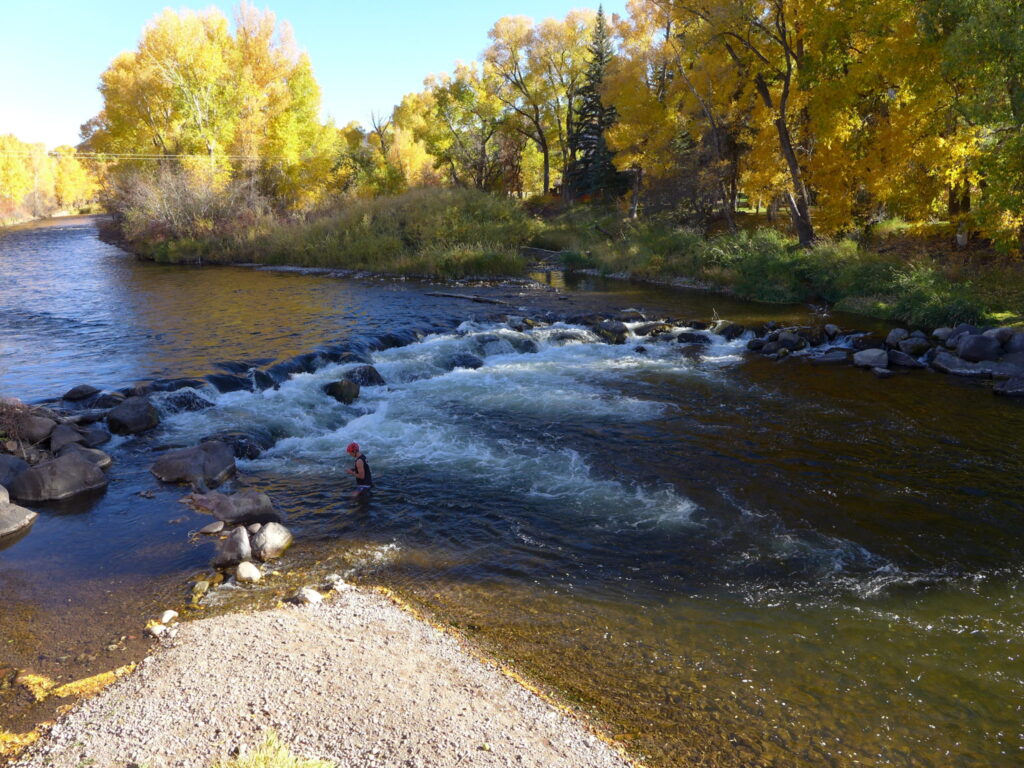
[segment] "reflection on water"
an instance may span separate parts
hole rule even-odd
[[[147,472],[154,450],[223,430],[258,429],[276,442],[261,458],[242,463],[243,481],[273,495],[299,541],[280,566],[308,578],[329,572],[394,586],[604,719],[621,739],[659,765],[1014,765],[1022,747],[1018,701],[1024,701],[1021,461],[1024,408],[925,371],[883,382],[853,369],[743,359],[743,340],[715,342],[695,358],[671,340],[602,344],[585,329],[559,324],[516,334],[470,303],[430,296],[411,283],[359,283],[296,273],[162,267],[137,263],[95,240],[89,227],[73,225],[0,242],[0,272],[22,282],[0,295],[0,328],[12,339],[2,373],[4,391],[41,398],[85,380],[108,386],[154,376],[203,375],[224,359],[274,361],[327,344],[360,344],[400,327],[422,332],[412,344],[372,352],[387,387],[367,387],[351,407],[326,398],[321,388],[348,367],[328,364],[259,393],[206,391],[216,409],[169,415],[155,435],[118,441],[109,491],[90,503],[44,509],[32,534],[0,555],[3,633],[10,641],[0,664],[66,666],[87,645],[109,663],[127,650],[103,650],[146,614],[186,599],[186,580],[204,571],[214,544],[189,535],[208,520],[176,503],[181,489],[159,487]],[[550,275],[552,290],[479,286],[513,304],[565,313],[632,306],[677,318],[806,319],[806,307],[771,308],[659,288]],[[344,446],[353,439],[363,444],[380,485],[369,500],[352,500]],[[53,272],[65,253],[74,253],[83,288],[74,292]],[[286,575],[270,577],[255,593],[267,603],[292,586]],[[211,598],[211,610],[223,610],[249,593],[226,588]],[[480,369],[452,369],[452,361],[468,353],[484,359]],[[73,640],[59,629],[62,618],[84,628]]]

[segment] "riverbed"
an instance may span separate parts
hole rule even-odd
[[[355,581],[392,587],[606,723],[611,733],[653,765],[1017,765],[1024,749],[1020,725],[1024,686],[1024,461],[1024,408],[971,383],[922,371],[882,381],[862,371],[746,356],[743,339],[717,342],[698,355],[680,353],[681,346],[630,338],[625,345],[605,345],[579,326],[561,322],[514,334],[499,319],[504,315],[638,309],[651,318],[811,321],[812,308],[758,305],[707,294],[554,274],[529,283],[443,287],[413,280],[352,279],[288,270],[177,267],[143,263],[97,238],[95,219],[74,219],[0,234],[0,394],[36,402],[85,382],[109,389],[162,377],[202,376],[247,365],[265,369],[305,353],[342,346],[368,352],[389,386],[367,388],[352,407],[334,402],[321,391],[347,367],[326,362],[263,392],[202,392],[216,403],[209,411],[171,414],[154,434],[114,441],[110,488],[100,498],[43,508],[31,534],[0,553],[0,665],[72,677],[131,658],[145,618],[187,600],[189,579],[205,571],[214,545],[190,534],[209,520],[176,502],[183,490],[159,485],[147,471],[156,451],[224,430],[257,429],[275,443],[261,457],[239,463],[243,482],[272,495],[298,539],[280,569],[310,575],[337,571]],[[361,442],[380,486],[369,501],[351,498],[344,445]],[[207,609],[277,599],[271,579],[255,590],[221,589]],[[36,711],[0,691],[8,728],[28,725]],[[447,370],[453,354],[481,356],[482,368]],[[871,327],[865,318],[832,316],[845,329]],[[484,304],[434,294],[455,292],[505,303]]]

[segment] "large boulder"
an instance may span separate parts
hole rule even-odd
[[[94,464],[101,469],[107,469],[112,463],[112,459],[109,455],[102,451],[97,449],[88,448],[78,443],[70,443],[63,447],[57,455],[62,456],[72,454],[78,455]]]
[[[786,329],[780,332],[776,340],[782,348],[792,351],[806,347],[807,343],[799,334],[794,331]]]
[[[123,402],[127,398],[122,392],[102,392],[91,401],[91,407],[99,409],[109,409],[115,407]]]
[[[371,365],[360,365],[347,371],[343,374],[343,378],[353,382],[361,386],[382,386],[386,384],[385,380],[377,370]]]
[[[605,320],[592,327],[593,331],[604,341],[611,344],[624,344],[629,333],[627,326],[622,321],[616,320]]]
[[[7,489],[0,484],[0,540],[13,536],[30,527],[37,517],[37,513],[27,509],[11,503]]]
[[[360,393],[360,385],[354,381],[347,379],[331,382],[324,386],[324,392],[335,400],[344,404],[350,404],[356,400]]]
[[[890,349],[888,352],[888,363],[892,366],[911,368],[925,368],[926,366],[915,358],[897,349]]]
[[[998,395],[1013,397],[1024,397],[1024,375],[998,382],[993,388],[993,392]]]
[[[743,334],[745,330],[745,326],[729,321],[723,320],[715,325],[713,332],[721,336],[727,341],[731,341],[737,338]]]
[[[646,337],[659,335],[665,333],[670,333],[674,331],[674,326],[663,322],[651,322],[639,326],[633,331],[636,336]]]
[[[87,384],[81,384],[74,387],[63,395],[61,399],[71,402],[75,402],[87,399],[99,394],[102,390]]]
[[[899,342],[898,347],[901,352],[916,357],[921,356],[931,348],[930,342],[925,338],[913,336]]]
[[[15,429],[17,435],[22,441],[32,444],[39,444],[48,438],[57,425],[56,420],[29,412],[24,412],[17,417]]]
[[[957,356],[969,362],[991,361],[997,358],[1001,350],[1000,342],[995,338],[981,334],[962,334],[957,341],[956,352]]]
[[[901,328],[893,328],[886,337],[885,342],[888,347],[897,347],[899,344],[910,336],[909,332],[905,329]]]
[[[872,368],[887,368],[889,363],[888,353],[883,349],[865,349],[855,353],[853,357],[854,365],[861,367]]]
[[[945,326],[934,329],[932,336],[942,344],[944,344],[953,333],[953,329],[951,327]]]
[[[51,452],[57,453],[66,446],[73,443],[84,443],[84,436],[83,432],[76,428],[66,424],[59,424],[51,433],[49,439]]]
[[[1024,352],[1024,331],[1017,331],[1004,343],[1004,348],[1007,353]]]
[[[212,562],[213,567],[226,568],[237,565],[242,562],[252,561],[252,550],[248,533],[244,527],[238,527],[232,531],[224,541],[220,542]]]
[[[292,534],[281,523],[271,522],[263,526],[252,539],[252,549],[255,556],[260,560],[264,562],[281,556],[284,552],[293,542]]]
[[[65,499],[85,492],[99,490],[106,487],[108,481],[102,470],[90,461],[75,453],[70,453],[39,464],[23,472],[14,479],[9,487],[10,494],[21,501],[32,503]]]
[[[216,487],[234,475],[236,470],[234,454],[230,446],[218,441],[209,441],[193,447],[168,451],[159,458],[151,468],[151,472],[163,482],[180,483],[189,483],[199,490]]]
[[[124,435],[141,433],[153,428],[159,424],[160,418],[156,409],[146,397],[133,396],[111,409],[107,417],[108,425],[113,433]]]
[[[0,454],[0,486],[9,486],[14,479],[16,477],[29,468],[29,464],[21,458],[12,455]]]

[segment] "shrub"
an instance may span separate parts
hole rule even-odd
[[[893,276],[895,292],[895,300],[890,310],[892,317],[919,326],[934,326],[964,322],[975,322],[985,315],[984,308],[976,297],[971,294],[971,282],[952,282],[931,264],[916,263],[894,271]]]

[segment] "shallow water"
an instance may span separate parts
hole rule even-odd
[[[175,503],[182,490],[159,486],[148,473],[154,450],[227,429],[257,429],[276,441],[259,459],[240,463],[244,483],[266,490],[287,514],[298,541],[281,570],[346,573],[350,578],[396,587],[604,720],[625,743],[658,765],[1018,765],[1024,688],[1022,585],[1024,407],[992,397],[983,386],[921,371],[884,382],[856,370],[745,358],[742,341],[717,341],[699,357],[680,354],[680,344],[635,339],[614,347],[565,322],[517,334],[496,321],[506,308],[426,295],[438,288],[413,281],[353,281],[296,272],[165,267],[140,263],[96,239],[91,220],[0,235],[0,388],[6,395],[46,399],[84,381],[111,388],[157,377],[206,375],[240,359],[262,367],[320,348],[369,350],[388,387],[367,388],[352,407],[333,402],[321,390],[349,367],[325,361],[263,393],[202,391],[217,403],[213,410],[166,415],[155,435],[116,441],[110,488],[99,498],[44,510],[30,535],[0,553],[1,630],[8,641],[0,665],[37,666],[69,674],[131,653],[104,649],[161,607],[185,601],[188,579],[207,565],[214,544],[188,535],[209,520]],[[551,287],[478,286],[468,290],[524,308],[559,312],[636,307],[655,317],[808,320],[806,307],[770,307],[647,286],[553,276]],[[362,442],[380,486],[367,501],[351,498],[344,445]],[[452,355],[469,352],[484,358],[481,369],[447,371]],[[284,577],[274,577],[258,592],[266,599],[284,591]],[[226,588],[210,601],[232,605],[241,593]],[[861,318],[833,318],[846,328],[871,324]]]

